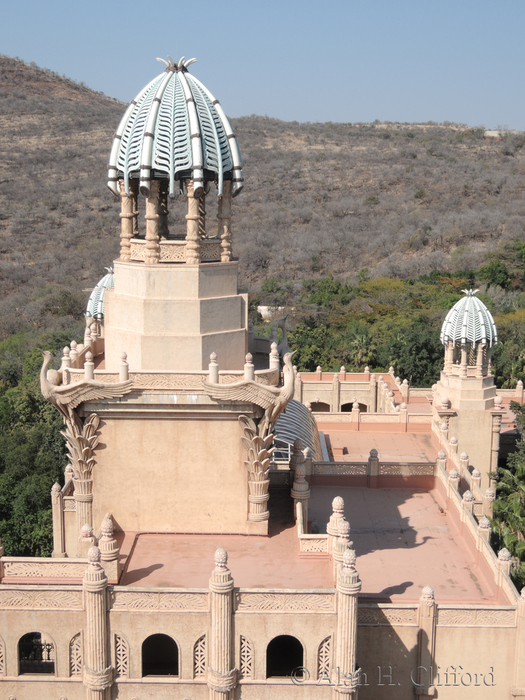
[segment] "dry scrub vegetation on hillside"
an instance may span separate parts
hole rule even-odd
[[[372,273],[414,278],[435,269],[455,271],[480,266],[507,241],[523,241],[525,136],[508,134],[499,140],[485,138],[483,130],[454,125],[348,124],[300,124],[253,116],[233,120],[245,162],[246,188],[234,205],[234,251],[240,258],[242,283],[254,291],[268,278],[286,279],[300,285],[300,279],[335,273],[352,279],[365,267]],[[64,327],[82,311],[87,293],[118,253],[119,204],[105,187],[107,159],[113,134],[125,107],[120,103],[55,74],[12,58],[0,58],[0,339],[25,326]]]

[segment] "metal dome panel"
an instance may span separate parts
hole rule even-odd
[[[91,293],[88,302],[85,314],[100,320],[104,317],[104,298],[106,290],[114,288],[114,275],[112,269],[106,268],[110,271],[99,281]]]
[[[442,326],[440,337],[441,342],[445,345],[450,341],[463,344],[480,342],[484,345],[493,346],[497,344],[497,330],[493,317],[485,305],[475,296],[478,290],[463,290],[466,296],[456,303],[448,313]]]
[[[140,189],[145,196],[149,196],[150,179],[168,178],[170,196],[175,195],[175,180],[190,177],[194,180],[196,195],[203,188],[205,180],[217,180],[218,194],[222,195],[224,179],[232,179],[232,196],[238,194],[243,188],[242,160],[234,132],[218,101],[202,84],[187,72],[187,66],[195,60],[174,62],[170,59],[165,72],[154,79],[139,93],[126,110],[115,135],[108,167],[108,187],[118,195],[118,179],[123,178],[126,192],[129,196],[129,179],[140,177]]]

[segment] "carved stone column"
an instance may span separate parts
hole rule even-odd
[[[93,494],[92,492],[93,482],[91,478],[80,478],[75,474],[74,481],[74,494],[76,514],[76,521],[77,531],[80,535],[81,528],[86,524],[93,526]]]
[[[221,242],[221,262],[230,262],[232,257],[231,236],[231,199],[232,181],[223,181],[223,193],[218,202],[218,231]]]
[[[305,478],[306,472],[305,458],[304,451],[299,451],[295,460],[295,476],[291,491],[291,495],[294,500],[294,505],[295,517],[297,521],[297,506],[298,502],[302,502],[302,508],[303,520],[302,525],[304,534],[308,532],[308,502],[310,495],[309,485]]]
[[[340,412],[340,385],[339,376],[336,374],[334,374],[332,385],[332,412]]]
[[[269,499],[269,477],[270,456],[273,451],[270,447],[274,437],[271,433],[263,439],[256,434],[256,427],[252,420],[246,416],[239,416],[239,422],[243,430],[244,436],[241,440],[248,453],[248,458],[245,464],[248,471],[248,521],[261,522],[269,519],[269,513],[267,504]]]
[[[435,602],[433,589],[429,586],[425,586],[422,592],[420,599],[418,613],[418,627],[419,625],[417,655],[418,661],[417,668],[413,672],[413,676],[415,695],[420,698],[429,699],[435,697],[435,688],[432,684],[432,681],[435,676],[434,669],[435,642],[436,628],[437,610]]]
[[[355,551],[351,549],[346,549],[343,556],[343,562],[338,573],[336,589],[337,621],[337,629],[335,641],[335,651],[332,666],[333,698],[356,698],[359,676],[356,667],[357,608],[358,594],[361,589],[361,584],[358,573],[355,567],[356,557]]]
[[[86,696],[87,700],[110,700],[110,689],[113,682],[113,669],[108,663],[107,597],[107,577],[100,563],[101,559],[100,550],[96,547],[92,547],[87,555],[89,563],[83,579],[83,586],[86,616],[85,653],[83,675],[83,681],[87,691]]]
[[[211,627],[209,657],[209,665],[207,675],[207,680],[210,700],[233,700],[233,690],[237,684],[237,670],[233,665],[232,651],[233,647],[232,628],[233,600],[233,591],[234,583],[230,571],[227,567],[227,551],[219,547],[215,553],[215,567],[209,582]]]
[[[491,463],[490,472],[496,472],[498,467],[498,462],[500,442],[500,438],[502,415],[493,413],[492,416],[492,433],[491,456]],[[495,487],[495,481],[491,480],[490,486]]]
[[[342,497],[336,496],[332,502],[332,514],[327,525],[328,545],[328,552],[332,553],[335,541],[339,535],[339,523],[344,520],[344,501]]]
[[[338,536],[333,543],[332,555],[333,563],[333,572],[334,580],[337,580],[339,569],[343,561],[344,553],[347,549],[351,548],[353,544],[350,540],[350,532],[351,530],[350,523],[345,519],[339,521],[338,525],[339,529]]]
[[[61,487],[58,483],[55,483],[51,490],[52,513],[53,529],[53,548],[52,557],[66,557],[65,544],[64,518],[63,513],[63,499]]]
[[[207,234],[206,227],[206,194],[203,190],[203,193],[198,200],[198,210],[199,214],[198,229],[199,238],[201,239],[206,238]]]
[[[159,262],[160,258],[159,231],[159,180],[152,180],[150,184],[150,195],[146,200],[146,212],[145,216],[146,222],[146,245],[145,264],[155,264]]]
[[[123,180],[119,180],[120,193],[121,199],[121,211],[120,215],[121,221],[120,250],[120,260],[128,262],[131,258],[131,246],[130,241],[134,234],[134,221],[136,216],[134,199],[130,191],[129,197],[125,191],[125,185]]]
[[[187,201],[187,213],[186,217],[187,223],[186,245],[185,249],[186,259],[186,263],[195,265],[201,263],[201,257],[199,233],[199,198],[194,197],[194,184],[192,180],[186,181]]]

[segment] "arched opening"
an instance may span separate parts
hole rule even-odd
[[[342,412],[351,412],[353,409],[353,403],[349,402],[349,403],[342,404],[340,410]],[[368,408],[366,404],[360,403],[358,403],[360,412],[367,412]]]
[[[147,638],[142,645],[142,676],[178,676],[179,671],[178,648],[177,644],[170,636],[163,634],[154,634]]]
[[[326,403],[322,402],[312,402],[311,405],[311,411],[314,412],[330,412],[330,405]]]
[[[293,671],[296,678],[302,678],[302,672],[298,670],[303,668],[303,647],[300,641],[294,637],[289,635],[281,635],[271,640],[267,647],[266,658],[266,677],[283,677],[290,676]]]
[[[55,648],[53,642],[47,637],[39,632],[30,632],[21,637],[18,644],[19,674],[55,674]]]

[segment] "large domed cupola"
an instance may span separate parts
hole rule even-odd
[[[129,105],[122,118],[114,138],[108,166],[108,186],[114,194],[122,198],[121,260],[141,261],[151,264],[162,262],[179,262],[193,264],[212,261],[228,262],[231,258],[231,198],[241,192],[244,183],[241,156],[233,129],[220,104],[204,85],[188,73],[188,68],[196,59],[185,61],[184,56],[178,63],[159,59],[167,68],[146,86]],[[186,193],[188,204],[185,232],[180,225],[171,231],[168,222],[168,197]],[[208,228],[206,222],[206,197],[213,182],[217,187],[218,205],[218,226]],[[139,192],[146,200],[145,231],[141,231],[138,219]]]
[[[482,301],[476,297],[477,290],[464,290],[465,296],[457,302],[447,314],[442,326],[440,338],[445,347],[445,365],[444,370],[446,374],[458,374],[462,376],[488,376],[491,348],[497,344],[497,329],[491,313]]]

